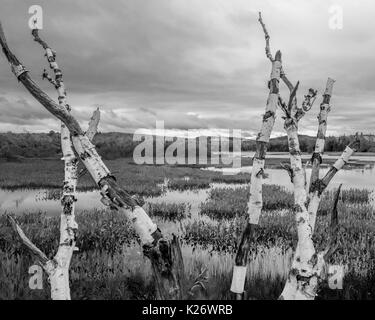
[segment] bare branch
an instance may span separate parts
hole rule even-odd
[[[301,120],[304,115],[310,110],[315,100],[316,92],[314,89],[310,89],[304,100],[301,108],[297,108],[297,102],[296,95],[299,85],[299,80],[294,88],[293,86],[290,95],[288,105],[284,102],[280,96],[278,98],[278,104],[284,113],[286,118],[293,120],[297,122]]]
[[[338,159],[331,167],[324,177],[321,180],[319,191],[321,193],[323,192],[335,175],[338,171],[342,169],[344,165],[348,162],[350,158],[360,147],[360,140],[356,136],[355,140],[350,143],[346,148],[342,154]]]
[[[32,32],[33,38],[34,36],[34,41],[38,42],[43,48],[45,50],[47,50],[49,47],[46,42],[39,37],[39,30],[37,29],[33,29]],[[54,55],[55,56],[56,56],[55,52]]]
[[[305,112],[309,111],[312,107],[316,99],[317,92],[318,91],[311,88],[310,88],[307,95],[305,95],[305,99],[302,105],[302,108],[304,112]]]
[[[293,104],[297,105],[296,95],[299,85],[299,80],[296,85],[297,86],[294,86],[292,91],[290,93],[288,105],[288,110],[291,115],[293,108]]]
[[[23,231],[12,216],[8,215],[7,214],[7,219],[15,233],[16,233],[24,245],[29,249],[31,253],[38,257],[42,266],[46,266],[45,265],[49,260],[45,254],[31,242],[31,240],[27,237]]]
[[[316,99],[316,97],[317,91],[311,88],[310,88],[307,95],[304,96],[304,100],[301,108],[297,108],[296,112],[295,117],[297,121],[300,121],[305,114],[311,109]]]
[[[322,160],[322,156],[324,151],[325,143],[325,137],[327,128],[327,124],[328,114],[331,108],[329,103],[332,93],[333,88],[334,80],[330,78],[328,78],[325,91],[323,97],[323,101],[320,107],[320,112],[318,118],[319,123],[317,137],[314,152],[311,159],[312,165],[312,169],[310,179],[310,183],[309,198],[311,198],[312,189],[313,183],[314,185],[319,178],[320,167]]]
[[[43,80],[46,79],[57,89],[58,85],[56,81],[50,76],[46,70],[45,68],[42,75],[42,78]]]
[[[281,97],[280,95],[278,98],[278,105],[285,115],[285,117],[290,118],[291,116],[289,112],[288,107]]]
[[[331,167],[323,178],[317,180],[311,185],[309,193],[310,195],[310,200],[308,208],[310,225],[313,232],[315,228],[316,217],[318,209],[322,194],[325,190],[338,171],[348,162],[350,158],[360,147],[358,138],[357,138],[350,144],[349,144],[339,158]]]
[[[57,104],[45,93],[41,89],[31,78],[28,72],[25,68],[11,51],[8,46],[1,23],[0,24],[0,43],[2,47],[4,53],[11,66],[12,71],[20,82],[21,82],[30,93],[35,98],[50,112],[64,123],[69,129],[72,135],[76,135],[83,134],[83,131],[80,126],[76,119],[72,117],[66,109],[66,108]]]
[[[272,62],[274,61],[273,57],[270,50],[270,41],[269,43],[270,37],[267,30],[265,25],[262,19],[261,12],[259,12],[259,18],[258,20],[260,23],[264,32],[266,42],[266,46],[265,50],[267,58]]]
[[[280,77],[287,86],[290,92],[292,92],[294,87],[293,85],[287,77],[285,73],[283,68],[282,68],[280,73]]]
[[[100,119],[100,111],[98,107],[97,110],[95,110],[91,118],[89,124],[87,132],[86,130],[86,135],[89,139],[91,142],[97,132],[98,126]]]
[[[288,174],[290,178],[292,183],[293,183],[293,171],[290,165],[285,163],[280,163],[280,165]]]

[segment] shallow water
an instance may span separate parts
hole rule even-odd
[[[26,212],[35,212],[40,211],[45,212],[49,215],[59,215],[62,211],[58,197],[54,199],[50,197],[49,191],[45,189],[31,190],[24,190],[26,189],[12,191],[0,189],[0,214],[6,212],[19,214]],[[220,187],[229,187],[236,188],[246,186],[243,184],[234,184],[212,183],[209,189],[179,191],[167,190],[166,193],[158,197],[153,197],[145,198],[146,202],[154,202],[187,203],[191,205],[191,211],[192,219],[197,219],[200,204],[205,201],[211,188]],[[361,167],[348,168],[339,171],[329,185],[328,189],[337,188],[342,183],[344,189],[355,188],[359,188],[375,190],[375,169],[372,163]],[[86,192],[77,192],[76,212],[95,209],[105,209],[105,207],[100,201],[101,197],[98,190]],[[264,181],[265,184],[270,184],[283,185],[287,190],[292,190],[292,185],[288,173],[282,169],[265,169],[267,176]],[[209,170],[220,171],[226,174],[236,174],[242,172],[251,173],[252,166],[245,166],[240,168],[218,168],[212,167],[201,170]],[[321,176],[327,172],[328,168],[326,167],[321,169]],[[307,177],[309,178],[312,169],[307,169]],[[359,160],[365,161],[363,156],[358,156]],[[280,153],[276,155],[280,158]]]
[[[345,189],[355,188],[364,189],[369,189],[373,190],[375,187],[375,169],[371,164],[360,168],[343,169],[339,171],[329,185],[327,189],[333,189],[338,187],[342,183]],[[292,190],[292,184],[288,174],[284,169],[266,169],[265,171],[267,175],[263,183],[281,185],[290,190]],[[218,171],[230,175],[241,173],[250,173],[251,175],[252,166],[244,166],[240,168],[220,168],[210,167],[201,170],[209,170]],[[322,177],[330,169],[327,167],[325,168],[321,168],[320,175]],[[308,181],[311,174],[311,168],[306,168],[306,174]]]
[[[30,190],[17,190],[13,191],[0,189],[0,214],[5,212],[18,214],[26,212],[35,212],[40,211],[45,212],[49,215],[57,215],[61,213],[61,207],[59,199],[49,199],[48,190],[44,189]],[[144,200],[149,203],[163,202],[172,203],[189,203],[191,206],[192,217],[196,217],[198,213],[200,204],[206,200],[208,193],[210,189],[203,189],[199,190],[188,190],[181,192],[182,191],[167,190],[165,194],[157,197],[148,197]],[[76,212],[95,209],[105,209],[106,207],[100,201],[101,196],[98,190],[83,192],[77,192]],[[210,188],[219,187],[225,187],[228,185],[222,184],[212,184]],[[237,185],[231,187],[238,187],[244,185]]]

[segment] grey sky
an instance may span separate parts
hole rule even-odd
[[[0,17],[11,47],[43,87],[55,98],[57,93],[39,78],[46,64],[41,48],[33,41],[28,28],[29,5],[40,4],[44,11],[44,28],[41,34],[57,52],[58,61],[63,70],[69,100],[74,113],[84,125],[97,105],[102,109],[101,131],[126,131],[139,128],[153,128],[156,120],[163,120],[169,129],[214,128],[243,129],[251,135],[259,129],[261,115],[264,111],[268,90],[266,86],[270,71],[270,64],[264,53],[264,36],[257,20],[257,12],[261,10],[271,37],[271,48],[273,53],[279,48],[282,52],[285,71],[293,82],[300,80],[299,102],[309,87],[319,89],[319,96],[315,107],[300,125],[302,133],[315,134],[317,122],[316,118],[327,76],[337,79],[332,100],[333,107],[329,119],[329,134],[352,133],[356,131],[375,132],[374,110],[375,106],[375,34],[375,2],[370,0],[353,1],[301,0],[268,1],[260,0],[144,0],[104,1],[50,0],[46,1],[0,0]],[[58,130],[58,122],[31,97],[14,78],[4,57],[0,57],[0,131],[39,131]],[[343,6],[344,27],[341,31],[328,29],[329,9],[334,3]],[[282,122],[279,114],[274,135],[283,134]],[[287,99],[287,91],[282,88],[283,97]]]

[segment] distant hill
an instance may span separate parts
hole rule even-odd
[[[0,158],[10,161],[17,160],[24,158],[57,158],[61,157],[60,134],[51,130],[49,133],[0,133]],[[106,159],[112,159],[128,157],[132,157],[134,148],[141,142],[133,142],[133,134],[125,133],[109,132],[111,133],[99,133],[94,137],[94,142],[100,155]],[[342,151],[352,140],[354,136],[341,136],[339,137],[327,137],[325,150],[329,152]],[[283,136],[270,139],[270,145],[268,150],[271,152],[288,152],[287,136]],[[360,152],[375,152],[375,139],[373,135],[360,135],[361,143],[361,147]],[[305,135],[300,135],[299,139],[302,152],[312,153],[314,148],[316,138]],[[254,151],[256,146],[255,140],[242,140],[242,151]],[[210,144],[211,140],[209,138],[208,143],[208,156],[210,149]],[[164,147],[166,147],[173,142],[167,142]]]

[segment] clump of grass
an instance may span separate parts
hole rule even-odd
[[[213,219],[232,219],[236,217],[245,215],[247,211],[247,204],[249,196],[249,187],[230,188],[226,187],[221,187],[219,188],[213,188],[210,192],[207,201],[200,206],[200,214],[209,216]],[[283,187],[275,185],[263,185],[263,210],[271,210],[292,209],[294,201],[292,193],[287,191]]]
[[[125,245],[130,245],[137,239],[134,231],[129,221],[122,215],[117,212],[112,212],[108,210],[94,210],[92,211],[85,211],[78,213],[76,219],[79,226],[77,234],[77,246],[81,252],[84,252],[96,249],[112,253],[119,251]],[[24,214],[16,217],[17,221],[26,234],[35,245],[48,255],[53,256],[58,246],[59,240],[59,217],[47,217],[45,213],[38,212],[34,213]],[[17,254],[27,254],[27,250],[14,234],[7,222],[6,218],[3,214],[0,218],[0,250],[6,251],[10,250]]]
[[[371,190],[361,189],[350,188],[352,189],[342,190],[341,192],[340,199],[340,203],[348,206],[353,206],[361,204],[366,204],[370,201]],[[323,196],[318,211],[318,215],[325,215],[330,214],[333,204],[334,200],[335,190],[326,191]]]
[[[237,173],[239,174],[231,175],[226,175],[216,176],[212,177],[212,182],[220,183],[233,184],[241,184],[250,183],[251,177],[251,175],[246,173]]]
[[[185,227],[184,242],[193,246],[221,252],[235,253],[240,239],[242,230],[246,222],[246,217],[238,217],[235,219],[214,221],[216,220],[207,221],[203,220],[187,221],[184,226]],[[262,248],[270,248],[276,246],[286,250],[294,245],[297,239],[295,232],[295,227],[294,218],[292,213],[281,215],[276,212],[266,212],[261,218],[260,224],[261,226],[257,231],[257,240],[252,243],[250,248],[251,252],[259,252]]]
[[[187,203],[173,203],[160,202],[156,203],[147,203],[147,211],[151,216],[155,216],[159,217],[164,220],[169,221],[180,221],[186,218],[191,216],[191,205]]]
[[[198,179],[194,178],[191,178],[187,179],[173,179],[169,180],[167,185],[169,190],[176,190],[180,191],[189,190],[206,189],[210,187],[210,183],[209,180],[205,179],[198,178]]]

